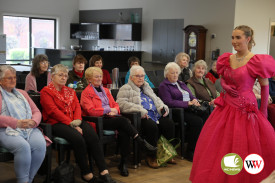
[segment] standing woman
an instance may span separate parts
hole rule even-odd
[[[76,161],[80,168],[81,172],[81,178],[86,182],[93,183],[98,181],[106,183],[114,183],[114,182],[108,172],[103,153],[99,143],[100,143],[97,135],[92,126],[86,122],[82,121],[81,112],[81,108],[78,99],[74,90],[66,86],[65,86],[68,76],[68,68],[61,64],[59,64],[54,66],[51,70],[52,82],[48,86],[44,87],[41,93],[40,102],[43,109],[43,120],[48,123],[52,125],[53,134],[57,136],[61,137],[67,140],[71,145],[74,151]],[[99,180],[93,175],[88,165],[87,152],[92,156],[99,170]]]
[[[6,148],[10,152],[14,154],[14,168],[18,183],[31,183],[38,170],[42,163],[44,159],[46,150],[46,143],[44,138],[41,132],[37,127],[40,123],[41,119],[41,114],[39,110],[31,99],[25,91],[15,88],[16,84],[16,70],[10,66],[4,65],[0,67],[0,109],[1,113],[0,118],[0,146]]]
[[[179,76],[179,80],[185,82],[190,78],[192,77],[192,72],[189,68],[189,65],[190,59],[189,55],[183,52],[181,52],[177,54],[175,58],[175,62],[180,66],[181,70],[181,72]]]
[[[207,120],[202,130],[196,146],[190,180],[195,183],[208,182],[214,183],[227,182],[258,183],[268,176],[275,169],[275,134],[273,128],[267,119],[268,87],[268,78],[275,76],[275,61],[271,56],[262,54],[253,54],[251,51],[252,46],[255,45],[254,38],[254,31],[246,25],[236,26],[232,33],[232,44],[237,54],[225,53],[218,58],[217,67],[218,74],[222,74],[221,84],[225,91],[215,101],[216,107]],[[258,154],[264,159],[264,168],[259,174],[250,174],[243,169],[237,175],[227,175],[221,167],[221,163],[224,156],[229,153],[236,153],[244,160],[250,154]],[[258,110],[256,98],[252,89],[257,77],[261,86],[261,108]]]
[[[103,60],[101,56],[99,55],[94,55],[90,58],[89,63],[89,67],[100,67],[98,68],[102,69],[103,74],[103,76],[102,83],[104,87],[107,87],[107,84],[112,84],[112,81],[109,73],[108,70],[103,69],[102,68],[103,66]]]
[[[32,90],[36,92],[40,92],[44,86],[46,86],[50,83],[51,79],[51,76],[49,71],[48,73],[49,65],[48,58],[47,56],[43,54],[40,54],[35,56],[32,62],[32,66],[31,71],[26,77],[25,84],[25,91],[27,91]]]
[[[66,86],[68,86],[76,90],[80,90],[80,91],[84,90],[87,86],[87,81],[84,74],[84,69],[87,62],[86,58],[83,55],[79,54],[78,54],[74,57],[73,62],[73,70],[69,71],[68,75],[68,79],[66,83]]]

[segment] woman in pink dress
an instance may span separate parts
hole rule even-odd
[[[221,94],[215,101],[216,107],[206,122],[202,130],[196,146],[190,180],[195,183],[207,182],[216,183],[258,183],[269,175],[275,168],[275,134],[274,130],[267,119],[267,107],[269,88],[267,79],[275,75],[275,61],[271,56],[260,54],[254,55],[250,50],[255,44],[253,36],[253,30],[247,26],[242,25],[235,28],[232,33],[232,44],[237,54],[225,53],[219,57],[217,64],[217,72],[222,75],[221,84],[224,90]],[[253,175],[248,173],[244,168],[236,175],[229,175],[223,172],[221,165],[222,158],[229,153],[237,153],[243,160],[250,154],[257,154],[261,156],[265,162],[263,170],[259,173]],[[255,96],[252,90],[257,77],[261,85],[261,95],[262,97],[260,110],[258,110]]]

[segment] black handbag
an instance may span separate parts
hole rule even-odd
[[[200,104],[202,106],[198,106],[192,105],[187,108],[187,110],[196,114],[200,116],[205,114],[209,112],[210,111],[210,107],[209,102],[205,101],[204,101],[200,102]]]
[[[68,163],[65,161],[63,161],[55,170],[53,174],[53,179],[54,183],[73,183],[75,182],[74,173],[74,167],[73,165]]]

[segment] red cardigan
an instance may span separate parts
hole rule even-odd
[[[74,99],[71,107],[74,112],[72,119],[68,114],[65,113],[65,109],[64,107],[65,103],[61,101],[52,93],[50,89],[46,85],[41,91],[40,98],[40,102],[43,109],[42,112],[43,117],[43,121],[44,121],[51,124],[62,123],[69,125],[71,121],[75,120],[76,119],[82,119],[81,114],[81,108],[78,99],[74,90],[70,88],[71,92],[75,93],[74,94]]]
[[[89,85],[82,91],[81,96],[81,100],[80,102],[82,110],[82,115],[85,116],[102,116],[104,111],[104,107],[103,109],[102,104],[100,97],[96,95],[96,94],[92,86]],[[110,89],[104,88],[104,90],[109,100],[110,109],[111,108],[116,108],[118,112],[119,115],[120,111],[118,103],[116,103],[109,90]]]
[[[217,78],[210,72],[208,72],[205,76],[205,78],[207,78],[214,84],[218,78]]]
[[[104,87],[107,87],[107,84],[112,84],[112,81],[109,73],[108,70],[102,69],[103,73],[103,78],[102,83]]]

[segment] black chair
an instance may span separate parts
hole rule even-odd
[[[151,82],[154,84],[154,85],[156,89],[163,80],[162,77],[160,77],[156,76],[154,71],[146,71],[146,73]]]
[[[164,70],[155,70],[155,73],[158,79],[159,78],[162,82],[165,78],[164,77]]]
[[[179,138],[181,139],[180,153],[181,159],[184,159],[184,151],[185,133],[185,128],[186,124],[184,120],[184,109],[182,108],[169,108],[169,117],[174,121],[176,128],[176,134],[179,134]],[[158,88],[153,88],[154,93],[158,96]]]
[[[127,72],[119,72],[119,87],[123,86],[125,83],[125,79]]]

